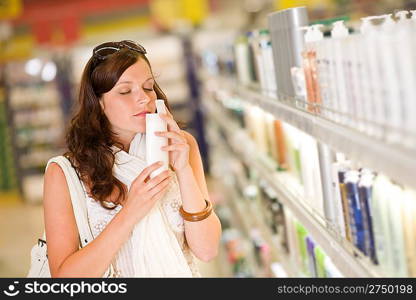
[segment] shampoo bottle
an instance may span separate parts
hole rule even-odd
[[[345,115],[347,112],[348,99],[347,98],[346,84],[344,68],[343,59],[343,45],[348,34],[348,29],[344,26],[343,22],[335,22],[332,31],[331,29],[332,44],[333,64],[334,74],[335,72],[334,84],[336,87],[336,95],[333,107],[336,113],[333,115],[335,121],[343,123],[346,123],[346,119]]]
[[[164,137],[156,136],[155,133],[157,131],[167,131],[167,122],[160,118],[159,113],[166,113],[166,109],[165,107],[164,100],[156,100],[157,113],[152,113],[146,114],[146,161],[148,166],[156,162],[161,161],[163,162],[163,165],[152,173],[150,176],[152,178],[156,176],[162,172],[168,170],[169,164],[169,155],[167,151],[161,150],[161,147],[168,145],[168,139]]]
[[[307,28],[305,35],[305,49],[302,54],[303,58],[303,67],[305,72],[305,76],[307,91],[307,100],[310,105],[308,105],[308,111],[315,112],[319,113],[319,109],[315,104],[321,104],[321,100],[318,82],[317,73],[316,50],[317,42],[323,40],[323,34],[319,28],[323,25],[317,24],[311,26]]]
[[[397,22],[397,32],[395,41],[396,51],[400,51],[395,56],[398,60],[397,66],[400,77],[400,93],[403,103],[402,111],[405,115],[405,120],[403,121],[404,135],[403,144],[407,147],[416,147],[416,119],[413,117],[416,113],[416,101],[414,101],[414,96],[416,93],[416,87],[414,83],[416,82],[416,71],[415,67],[416,59],[415,51],[416,47],[414,35],[415,24],[412,20],[407,18],[408,12],[406,11],[400,11],[395,14],[399,19]]]
[[[399,83],[401,81],[399,77],[401,75],[397,72],[399,63],[394,52],[397,46],[395,37],[396,31],[396,25],[390,15],[385,15],[384,20],[380,28],[380,33],[378,36],[378,41],[380,57],[380,65],[383,71],[382,74],[384,83],[381,87],[383,96],[383,103],[385,114],[385,118],[382,123],[387,123],[389,129],[386,133],[387,141],[395,144],[401,140],[400,131],[402,127],[402,122],[406,122],[402,104],[403,98],[400,94]]]

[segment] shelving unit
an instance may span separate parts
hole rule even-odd
[[[16,173],[12,148],[10,129],[8,125],[8,116],[7,112],[8,102],[8,92],[5,83],[6,80],[5,75],[5,70],[4,66],[0,66],[0,193],[10,192],[15,190],[16,186]]]
[[[18,177],[19,189],[25,201],[32,203],[37,203],[41,201],[43,189],[43,179],[44,169],[48,160],[52,157],[63,152],[64,116],[61,104],[62,100],[56,81],[44,81],[38,76],[31,76],[25,73],[25,61],[10,63],[7,70],[9,75],[7,84],[10,90],[8,104],[8,113],[10,117],[8,125],[14,133],[13,136],[13,150],[16,157],[16,166]]]
[[[221,187],[219,188],[229,202],[230,206],[235,213],[232,218],[232,221],[236,227],[242,230],[246,238],[250,239],[250,231],[254,228],[260,231],[262,237],[271,247],[271,260],[275,263],[281,264],[287,275],[292,277],[296,277],[298,273],[294,271],[294,269],[290,262],[289,256],[287,256],[277,240],[277,236],[272,234],[271,230],[266,225],[263,221],[264,211],[254,200],[239,195],[235,190],[245,190],[243,189],[251,184],[249,182],[236,174],[229,174],[230,176],[236,179],[236,186],[224,182],[220,183],[220,179],[217,179],[218,183]],[[229,145],[222,145],[216,140],[216,150],[226,157],[231,157],[235,155]],[[248,253],[250,265],[256,275],[260,274],[261,266],[256,265],[253,253]],[[228,175],[222,174],[223,177]]]
[[[291,179],[290,175],[284,172],[276,172],[277,169],[270,160],[258,153],[254,144],[244,130],[231,120],[226,109],[224,108],[207,93],[203,98],[203,104],[210,117],[222,130],[225,134],[230,147],[237,156],[249,166],[257,171],[260,177],[266,181],[275,192],[282,203],[308,230],[310,234],[332,260],[341,273],[348,277],[381,277],[382,275],[378,267],[373,265],[369,259],[361,254],[353,245],[344,240],[331,229],[325,226],[325,221],[314,213],[312,208],[305,205],[298,187]],[[323,132],[332,132],[334,140],[341,138],[341,134],[327,124],[316,117],[279,103],[272,104],[270,99],[265,100],[257,94],[236,86],[233,90],[238,90],[239,95],[260,106],[275,114],[279,113],[279,118],[295,125],[303,122],[304,126],[299,128],[303,130],[308,125],[315,126],[312,131],[309,127],[307,131],[312,135],[317,128],[322,128]],[[358,147],[358,141],[351,141],[355,143],[353,147]],[[223,82],[230,88],[230,82]],[[278,112],[281,106],[283,113]],[[262,222],[260,216],[258,222]],[[251,97],[252,93],[256,98]]]
[[[416,189],[416,182],[414,179],[414,172],[416,169],[416,152],[391,144],[386,143],[382,140],[372,137],[348,127],[341,125],[309,112],[300,109],[295,105],[296,99],[290,99],[282,97],[275,99],[265,96],[257,89],[250,88],[239,84],[236,80],[225,77],[218,76],[214,78],[204,78],[205,82],[210,81],[204,86],[209,87],[214,87],[225,90],[237,96],[243,101],[255,105],[272,114],[278,119],[286,122],[309,134],[318,140],[325,143],[334,149],[344,153],[351,159],[361,163],[368,167],[382,172],[386,174],[392,179],[408,187]]]

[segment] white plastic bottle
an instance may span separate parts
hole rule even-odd
[[[405,117],[403,110],[402,98],[400,94],[399,84],[400,80],[398,70],[398,59],[394,52],[397,46],[395,37],[396,31],[396,26],[390,14],[384,16],[384,20],[380,28],[380,33],[378,36],[378,42],[380,57],[380,65],[382,68],[382,87],[383,103],[385,114],[385,118],[384,122],[391,129],[386,132],[387,141],[393,143],[397,143],[401,140],[400,129],[403,127],[401,122],[405,121]]]
[[[362,81],[363,73],[363,65],[364,61],[361,49],[360,50],[361,42],[360,35],[356,34],[350,34],[345,39],[345,44],[343,48],[344,53],[344,71],[346,71],[346,87],[348,103],[347,104],[347,111],[348,115],[347,124],[352,127],[357,129],[360,131],[364,131],[365,127],[364,121],[366,117],[363,107],[363,79]]]
[[[264,61],[262,49],[261,50],[262,44],[262,36],[260,33],[260,36],[254,41],[256,42],[252,44],[253,50],[254,58],[256,62],[256,67],[258,79],[260,85],[261,91],[263,95],[267,95],[268,94],[268,90],[266,78],[266,74]]]
[[[362,111],[363,120],[364,120],[363,124],[364,126],[363,131],[370,136],[374,135],[376,127],[373,123],[375,117],[376,105],[376,101],[373,97],[374,93],[372,85],[372,71],[370,67],[371,64],[367,58],[368,54],[367,44],[368,42],[368,36],[366,35],[373,25],[371,24],[371,20],[363,17],[360,29],[360,34],[357,34],[358,42],[357,40],[358,46],[357,44],[359,58],[361,62],[361,74],[359,79],[361,82],[361,104],[360,108]]]
[[[404,130],[404,136],[402,143],[407,147],[411,147],[416,148],[416,118],[414,118],[416,111],[416,101],[414,101],[414,95],[416,95],[416,67],[415,69],[416,57],[415,53],[416,47],[416,40],[414,37],[414,31],[416,28],[416,22],[412,22],[413,20],[407,18],[408,12],[406,11],[400,11],[395,14],[399,19],[396,26],[397,28],[395,35],[395,44],[397,64],[400,81],[400,98],[403,99],[402,105],[403,105],[402,111],[405,116],[401,126]],[[416,18],[416,14],[412,16]]]
[[[237,40],[234,46],[236,66],[237,73],[238,79],[241,84],[245,85],[250,83],[252,79],[252,69],[250,58],[250,51],[247,36],[240,36]]]
[[[163,165],[152,173],[150,176],[152,178],[157,175],[166,170],[168,170],[169,164],[169,155],[167,151],[161,150],[161,147],[168,145],[168,139],[165,137],[156,136],[155,133],[157,131],[167,131],[167,122],[160,118],[159,113],[166,113],[166,108],[163,100],[156,100],[157,113],[152,113],[146,114],[146,161],[148,166],[156,162],[161,161],[163,162]]]
[[[334,84],[333,77],[333,73],[330,69],[333,67],[332,58],[332,52],[330,47],[331,43],[331,39],[328,38],[324,38],[316,42],[316,53],[317,75],[318,87],[320,94],[320,99],[322,108],[320,112],[322,116],[333,119],[331,109],[333,109],[333,97],[332,93]]]
[[[363,58],[366,63],[364,66],[366,74],[366,78],[364,80],[369,83],[368,88],[370,92],[369,99],[371,99],[371,106],[370,111],[365,111],[370,112],[369,119],[372,123],[370,134],[379,138],[383,135],[383,131],[381,125],[385,123],[385,113],[384,104],[382,100],[383,96],[382,92],[383,78],[382,74],[383,70],[381,64],[380,53],[379,55],[380,50],[377,41],[378,41],[379,29],[371,22],[374,20],[384,18],[384,16],[368,16],[370,17],[361,18],[362,22],[361,29],[363,51],[364,49]]]
[[[336,230],[341,236],[344,240],[347,236],[347,231],[346,226],[350,225],[345,223],[349,218],[349,214],[345,215],[342,199],[340,182],[339,179],[339,172],[342,170],[346,170],[350,163],[345,159],[344,155],[340,153],[336,153],[336,160],[331,166],[332,175],[331,177],[332,181],[331,184],[333,192],[332,191],[332,196],[335,223],[334,224]]]
[[[400,277],[407,277],[408,275],[405,243],[404,237],[403,222],[404,216],[402,213],[404,202],[404,198],[405,196],[402,188],[395,184],[390,184],[392,185],[388,199],[389,215],[390,235],[391,239],[390,250],[391,257],[390,261],[391,265],[391,269],[393,276]]]
[[[342,114],[334,114],[334,120],[342,123],[346,123],[347,118],[343,115],[347,113],[348,98],[347,97],[346,84],[344,68],[343,59],[344,54],[343,51],[343,45],[345,44],[345,40],[348,35],[348,29],[344,25],[342,21],[338,22],[335,22],[332,30],[331,31],[332,43],[333,63],[333,67],[335,75],[334,82],[336,86],[333,94],[336,94],[333,107],[336,112],[340,112]]]
[[[267,87],[267,95],[272,98],[277,98],[277,85],[274,64],[273,51],[271,43],[270,35],[268,30],[260,30],[260,39],[259,46],[260,44],[261,57],[263,61],[266,89]]]
[[[416,238],[415,240],[416,232],[416,192],[413,190],[405,189],[403,193],[403,206],[402,210],[403,216],[403,227],[405,239],[407,264],[409,272],[409,277],[416,277]]]
[[[317,141],[311,136],[301,131],[298,131],[299,137],[299,149],[300,159],[301,177],[304,188],[304,196],[312,210],[318,213],[321,217],[325,217],[324,209],[322,185]]]

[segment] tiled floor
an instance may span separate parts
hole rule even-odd
[[[26,277],[30,264],[30,251],[32,247],[43,232],[43,209],[41,205],[34,205],[26,204],[14,196],[0,196],[0,277]],[[208,263],[199,261],[200,270],[203,277],[221,277],[218,258]]]

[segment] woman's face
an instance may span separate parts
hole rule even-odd
[[[155,101],[157,97],[154,87],[154,78],[148,65],[143,59],[139,59],[136,63],[127,68],[121,76],[113,88],[102,96],[100,103],[104,112],[112,126],[112,130],[118,135],[125,136],[132,136],[139,132],[144,134],[145,130],[146,113],[154,113],[156,110]]]

